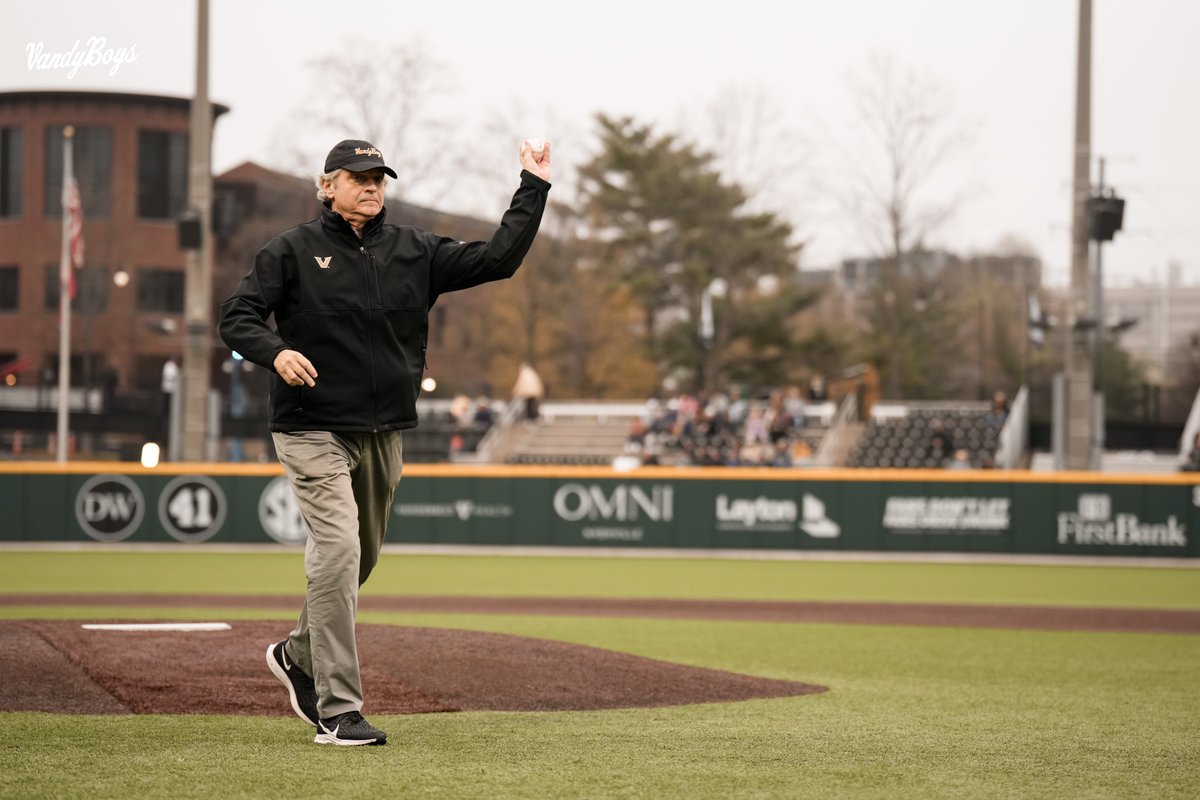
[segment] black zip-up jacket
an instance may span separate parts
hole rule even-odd
[[[361,241],[344,217],[325,206],[319,219],[304,223],[275,237],[257,253],[253,267],[221,307],[220,336],[229,347],[272,373],[269,430],[383,431],[415,427],[418,421],[416,407],[425,361],[429,311],[440,294],[513,276],[532,244],[544,210],[550,184],[528,171],[522,171],[520,185],[491,240],[466,243],[410,227],[384,224],[385,210],[365,225]],[[292,348],[308,358],[318,373],[314,388],[288,386],[273,368],[277,353]],[[273,312],[277,331],[266,320]]]

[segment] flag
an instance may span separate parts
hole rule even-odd
[[[76,269],[80,269],[84,262],[83,215],[78,183],[73,174],[65,175],[63,195],[64,224],[67,228],[71,265]],[[68,293],[68,297],[73,301],[77,292],[76,282],[74,271],[68,271],[64,277],[64,288]]]

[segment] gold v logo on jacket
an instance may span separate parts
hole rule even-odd
[[[331,265],[330,263],[333,256],[326,257],[324,258],[313,256],[318,265],[322,269],[329,269]]]

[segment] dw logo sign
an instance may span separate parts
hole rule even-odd
[[[109,474],[93,476],[82,485],[77,494],[75,508],[77,522],[86,534],[97,541],[106,542],[116,542],[124,540],[134,533],[142,522],[145,512],[145,501],[142,491],[130,478],[122,475]]]

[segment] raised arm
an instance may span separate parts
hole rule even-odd
[[[433,303],[441,293],[463,289],[490,281],[511,277],[520,266],[536,235],[545,207],[550,186],[550,144],[546,143],[543,150],[536,152],[527,140],[519,151],[522,168],[521,183],[497,229],[488,241],[465,242],[443,237],[434,237],[429,302]]]

